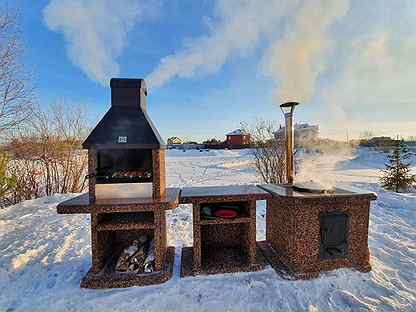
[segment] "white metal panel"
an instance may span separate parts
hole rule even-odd
[[[97,199],[127,198],[148,198],[153,196],[153,183],[120,183],[116,184],[96,184],[95,194]]]

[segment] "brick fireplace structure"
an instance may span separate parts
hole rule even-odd
[[[147,114],[147,89],[143,79],[111,79],[111,107],[83,143],[83,147],[88,150],[88,166],[89,192],[57,205],[58,213],[91,213],[91,233],[92,267],[81,283],[81,287],[94,288],[128,287],[135,285],[145,285],[162,283],[170,278],[172,274],[174,257],[174,247],[167,247],[165,210],[177,208],[179,201],[179,189],[166,188],[165,157],[165,144]],[[115,270],[116,263],[122,252],[143,236],[152,242],[154,247],[154,271],[147,273],[119,272]]]
[[[151,197],[155,200],[159,200],[166,195],[165,152],[166,147],[157,130],[147,114],[147,89],[143,79],[111,79],[111,107],[87,138],[83,144],[83,149],[88,149],[89,193],[91,202],[102,199],[117,198]]]

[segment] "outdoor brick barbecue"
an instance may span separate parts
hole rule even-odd
[[[81,282],[81,287],[92,288],[105,288],[157,284],[167,281],[172,276],[175,248],[167,246],[166,220],[165,211],[176,208],[180,203],[193,205],[193,246],[182,248],[181,276],[261,270],[269,262],[278,273],[286,273],[295,278],[309,278],[318,276],[321,271],[330,270],[342,267],[352,267],[364,272],[370,271],[368,241],[369,210],[371,201],[376,199],[375,193],[335,188],[330,190],[316,189],[294,185],[292,115],[295,102],[286,103],[281,106],[286,118],[286,172],[288,184],[245,185],[175,188],[166,188],[165,157],[165,145],[147,114],[147,90],[143,79],[112,79],[110,83],[111,89],[111,107],[84,142],[83,147],[88,150],[88,166],[89,192],[59,204],[56,211],[64,214],[91,213],[91,233],[92,267]],[[266,241],[256,242],[256,200],[267,200]]]
[[[101,120],[82,145],[88,150],[88,163],[89,193],[62,203],[57,208],[59,213],[91,213],[92,267],[81,283],[81,287],[94,288],[125,287],[160,283],[169,279],[172,273],[174,254],[174,247],[167,247],[165,210],[177,208],[179,200],[179,189],[166,188],[165,175],[165,145],[147,114],[146,100],[147,90],[143,79],[112,79],[110,84],[112,92],[112,104],[110,109]],[[130,256],[129,252],[141,255],[135,259],[135,263],[123,263]],[[142,268],[150,270],[145,272]]]

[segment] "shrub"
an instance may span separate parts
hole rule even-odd
[[[395,142],[394,148],[390,155],[388,155],[388,162],[385,166],[387,167],[382,171],[383,175],[380,179],[381,185],[385,188],[396,192],[408,190],[416,181],[416,176],[410,173],[411,169],[410,166],[411,164],[409,160],[413,155],[408,149],[402,140],[397,139]]]
[[[10,163],[10,158],[7,154],[3,153],[1,154],[0,155],[0,199],[2,199],[2,202],[0,202],[0,205],[5,205],[4,201],[9,194],[12,189],[16,186],[16,181],[14,177],[9,175],[8,169],[9,161]]]
[[[54,106],[46,112],[39,109],[34,113],[24,131],[14,138],[7,144],[6,148],[12,157],[8,165],[8,170],[15,178],[15,184],[10,193],[9,200],[12,205],[23,200],[52,195],[56,193],[71,193],[83,191],[86,186],[87,160],[87,153],[81,149],[81,143],[88,129],[86,125],[83,112],[78,108],[63,108],[63,106]]]

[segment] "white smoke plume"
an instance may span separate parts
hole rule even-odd
[[[43,12],[45,23],[51,31],[62,32],[67,42],[67,53],[72,62],[81,69],[89,78],[107,86],[109,78],[120,75],[120,67],[116,58],[121,54],[126,45],[127,34],[137,22],[157,13],[157,3],[150,5],[141,1],[129,0],[51,0]]]
[[[156,88],[161,86],[175,77],[192,77],[198,75],[208,74],[217,72],[232,56],[241,55],[248,53],[258,46],[263,34],[264,36],[276,30],[278,24],[283,16],[286,16],[292,9],[296,7],[298,0],[270,0],[266,1],[246,0],[218,0],[216,7],[216,19],[212,24],[208,34],[188,43],[181,51],[163,58],[153,72],[147,78],[150,87]]]
[[[147,78],[151,87],[159,87],[175,77],[190,77],[217,72],[228,59],[236,55],[248,53],[257,46],[263,37],[272,42],[263,62],[265,72],[276,81],[279,97],[279,101],[294,100],[306,101],[312,96],[317,78],[326,68],[326,60],[331,51],[332,43],[329,31],[332,25],[347,13],[349,6],[349,0],[323,0],[283,1],[273,0],[265,2],[253,1],[235,1],[218,0],[216,12],[218,17],[212,25],[208,34],[193,41],[178,52],[162,59],[157,67]],[[283,37],[278,33],[281,29],[282,21],[287,21],[289,25]],[[278,39],[271,41],[273,37]]]
[[[333,42],[329,32],[334,23],[342,18],[347,13],[349,6],[349,0],[309,0],[304,2],[303,6],[297,11],[284,37],[278,40],[272,44],[267,54],[263,65],[267,74],[275,80],[278,84],[276,91],[279,103],[286,101],[292,101],[306,102],[310,100],[315,90],[315,85],[319,75],[323,73],[326,68],[328,58],[333,46]]]
[[[341,142],[326,140],[321,143],[319,147],[320,153],[305,153],[298,158],[296,174],[294,179],[296,184],[312,182],[316,183],[325,189],[331,189],[339,183],[344,181],[338,181],[339,175],[336,171],[338,165],[345,161],[350,160],[354,157],[355,148],[351,146]]]

